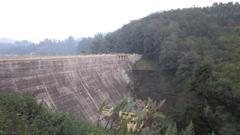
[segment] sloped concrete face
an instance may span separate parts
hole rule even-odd
[[[71,114],[76,118],[93,122],[97,121],[97,115],[96,113],[99,106],[106,100],[111,105],[113,105],[126,96],[128,92],[127,88],[130,81],[129,72],[131,72],[133,63],[141,57],[138,55],[130,55],[122,54],[124,55],[117,54],[119,55],[88,55],[82,56],[60,57],[42,57],[26,58],[0,58],[0,92],[27,92],[36,97],[39,102],[42,102],[52,110],[72,113]]]

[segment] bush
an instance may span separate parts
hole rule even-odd
[[[85,135],[99,135],[104,134],[103,130],[91,124],[82,122],[74,121],[69,115],[61,113],[54,112],[50,112],[42,105],[37,103],[35,99],[29,95],[24,94],[8,93],[1,93],[0,96],[0,134],[7,135],[11,134],[15,135],[80,135],[78,134]]]

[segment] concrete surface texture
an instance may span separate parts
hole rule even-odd
[[[10,57],[0,58],[0,92],[26,92],[31,94],[37,98],[38,102],[42,102],[49,108],[54,111],[68,112],[78,119],[85,120],[93,122],[97,120],[97,115],[96,113],[99,106],[106,100],[111,105],[115,104],[125,96],[128,94],[127,86],[130,81],[129,73],[131,72],[133,63],[142,57],[140,55],[132,54],[111,54],[107,55],[94,55],[50,57]]]

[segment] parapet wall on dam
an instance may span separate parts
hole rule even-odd
[[[113,55],[108,55],[93,55],[50,57],[28,57],[14,58],[10,57],[6,58],[0,58],[0,92],[27,92],[36,97],[39,102],[42,102],[52,110],[54,110],[71,113],[74,117],[84,120],[92,121],[93,122],[97,120],[97,116],[96,113],[99,106],[105,101],[112,105],[116,103],[125,96],[126,96],[128,92],[127,88],[130,81],[129,73],[132,69],[132,64],[142,56],[138,55],[118,54]]]

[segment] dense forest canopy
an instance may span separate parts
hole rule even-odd
[[[195,134],[202,135],[215,131],[215,134],[219,134],[224,135],[228,134],[235,135],[240,134],[240,60],[240,4],[231,2],[226,4],[220,3],[215,3],[210,7],[198,8],[200,7],[173,10],[155,13],[139,20],[135,20],[119,29],[105,36],[98,34],[93,38],[84,39],[79,45],[88,44],[88,51],[91,53],[136,53],[143,54],[144,57],[154,61],[159,65],[160,69],[173,77],[171,81],[177,92],[186,95],[181,98],[186,98],[181,109],[177,115],[173,116],[176,121],[179,128],[184,126],[192,120],[194,126]]]

